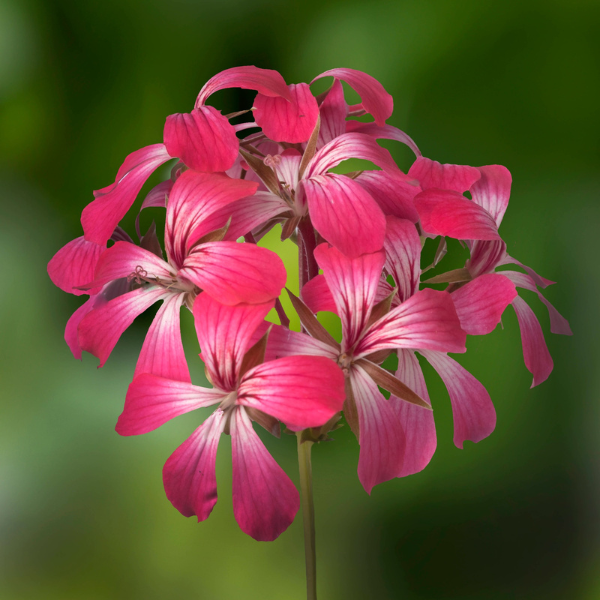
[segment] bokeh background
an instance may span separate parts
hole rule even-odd
[[[452,445],[452,418],[446,390],[431,369],[426,370],[438,428],[438,451],[423,473],[380,485],[367,497],[356,476],[358,447],[347,426],[334,434],[336,440],[313,449],[321,599],[600,599],[599,355],[598,304],[600,285],[597,271],[600,173],[600,4],[596,1],[450,1],[222,0],[218,2],[139,0],[0,0],[0,403],[0,600],[174,598],[292,600],[304,598],[304,572],[301,518],[275,543],[257,543],[240,532],[232,516],[229,442],[222,440],[218,461],[219,501],[210,519],[201,525],[181,516],[166,500],[160,479],[163,462],[198,423],[198,414],[189,415],[141,438],[120,438],[113,430],[151,314],[137,320],[100,371],[91,355],[75,362],[62,339],[64,324],[80,301],[51,286],[45,265],[57,249],[80,234],[79,212],[92,198],[91,191],[110,184],[125,155],[141,146],[161,141],[165,116],[189,110],[204,81],[229,66],[251,64],[280,70],[288,82],[308,81],[325,69],[346,65],[375,75],[395,97],[395,112],[389,122],[410,133],[425,155],[447,163],[507,165],[513,175],[513,194],[502,232],[512,254],[558,283],[546,295],[570,320],[575,337],[551,336],[546,309],[532,297],[556,365],[548,382],[530,391],[531,376],[524,367],[515,313],[507,309],[503,329],[468,342],[469,353],[457,359],[485,384],[497,406],[498,424],[492,437],[459,450]],[[297,483],[294,437],[265,442]],[[252,93],[223,91],[210,100],[226,112],[252,100]],[[202,382],[190,318],[185,320],[185,341],[197,382]],[[279,246],[275,235],[264,242],[284,253],[292,281],[295,275],[293,245]],[[405,167],[410,157],[399,145],[384,143]]]

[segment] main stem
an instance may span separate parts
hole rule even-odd
[[[313,502],[312,479],[311,452],[313,441],[301,441],[302,436],[302,432],[297,433],[301,496],[303,516],[306,570],[307,592],[307,600],[317,600],[316,583],[316,556],[314,502]]]

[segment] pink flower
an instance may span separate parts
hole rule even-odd
[[[196,299],[193,312],[199,341],[208,376],[214,387],[207,389],[184,382],[147,374],[137,376],[129,387],[124,410],[115,428],[122,435],[136,435],[151,431],[173,418],[201,407],[218,405],[217,409],[173,454],[164,465],[163,478],[167,497],[184,516],[196,515],[199,521],[207,519],[217,500],[215,465],[218,442],[222,433],[231,434],[233,469],[233,505],[235,518],[243,531],[257,540],[274,540],[293,522],[299,503],[298,491],[269,453],[253,429],[251,421],[255,420],[273,434],[279,436],[278,419],[296,430],[320,426],[341,410],[344,399],[344,378],[342,372],[332,361],[322,357],[293,356],[263,363],[266,336],[251,348],[251,338],[275,303],[222,305],[204,292]]]

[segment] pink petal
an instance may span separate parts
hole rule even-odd
[[[182,293],[173,293],[167,296],[155,317],[146,336],[136,367],[134,377],[143,373],[148,373],[158,376],[185,382],[191,382],[187,363],[181,338],[180,321],[180,310],[186,295]]]
[[[279,296],[285,284],[287,276],[284,264],[277,254],[267,249],[251,244],[224,241],[201,244],[186,258],[181,274],[224,304],[233,305],[244,302],[253,304],[266,302]]]
[[[392,275],[397,286],[398,297],[401,303],[414,295],[419,290],[420,272],[421,242],[415,226],[412,222],[406,220],[388,216],[384,246],[386,253],[386,260],[385,267],[387,272]]]
[[[396,477],[402,471],[405,451],[405,435],[400,421],[391,405],[380,392],[377,386],[361,367],[354,367],[351,372],[351,382],[359,420],[359,437],[360,451],[358,467],[358,477],[366,492],[370,494],[373,487],[378,484]]]
[[[471,189],[473,185],[481,176],[480,172],[477,168],[469,166],[449,164],[442,164],[424,157],[419,157],[413,164],[410,169],[408,174],[419,181],[422,189],[437,188],[441,190],[452,190],[461,194]]]
[[[352,260],[336,249],[329,247],[325,244],[321,244],[316,249],[314,254],[319,266],[324,271],[324,275],[336,305],[342,324],[344,347],[349,349],[358,340],[370,316],[374,301],[385,258],[385,253],[381,252],[365,254]]]
[[[143,185],[155,169],[172,158],[163,144],[156,144],[139,149],[128,156],[119,170],[114,184],[95,192],[95,200],[86,206],[82,214],[81,220],[86,240],[104,246],[118,224],[130,208]]]
[[[421,219],[423,230],[431,234],[447,236],[458,239],[471,240],[500,240],[495,222],[491,215],[478,205],[456,192],[437,189],[429,189],[418,194],[415,198],[415,205]]]
[[[476,240],[472,242],[470,250],[472,254],[468,262],[467,260],[466,266],[473,278],[477,277],[483,274],[492,272],[498,265],[503,263],[503,260],[506,255],[506,244],[501,240]]]
[[[82,350],[79,341],[78,328],[81,321],[94,307],[98,296],[92,296],[72,314],[67,323],[64,336],[66,342],[75,358],[80,360],[82,357]]]
[[[372,115],[378,125],[384,126],[386,119],[390,117],[393,111],[393,100],[391,95],[387,93],[381,83],[371,76],[363,72],[357,70],[346,68],[336,68],[327,71],[316,77],[313,82],[324,77],[331,76],[337,79],[341,79],[347,83],[357,92],[361,99],[364,110]]]
[[[311,310],[315,314],[321,311],[328,311],[337,314],[337,309],[334,298],[323,274],[319,274],[304,285],[301,291],[301,297],[303,301]]]
[[[277,142],[299,143],[308,141],[317,121],[319,114],[319,107],[307,84],[302,83],[289,85],[291,102],[282,97],[275,97],[258,94],[254,102],[254,117],[257,123],[262,129],[264,134],[270,139]]]
[[[462,328],[469,335],[484,335],[493,331],[501,319],[502,314],[507,306],[511,303],[517,294],[514,284],[500,274],[486,274],[478,277],[455,291],[451,294]]]
[[[231,429],[233,472],[233,481],[232,488],[234,516],[240,527],[244,532],[259,541],[272,541],[287,529],[294,519],[299,507],[299,494],[289,478],[269,453],[252,427],[251,422],[244,409],[238,409],[232,418]]]
[[[481,175],[480,179],[474,183],[470,190],[473,201],[487,211],[493,218],[499,227],[508,206],[510,195],[512,179],[510,172],[504,166],[498,165],[490,165],[478,168]]]
[[[397,477],[404,477],[421,471],[428,465],[436,449],[437,441],[433,412],[395,397],[391,396],[389,401],[402,425],[406,439],[406,446],[403,465]],[[401,348],[398,352],[398,369],[395,376],[423,399],[430,403],[424,377],[418,360],[413,351]]]
[[[240,304],[236,306],[226,306],[215,300],[206,293],[202,293],[195,299],[193,311],[194,315],[196,330],[202,353],[201,356],[212,378],[214,385],[226,391],[234,390],[238,382],[238,376],[244,354],[248,348],[253,333],[274,305],[274,301],[261,304]]]
[[[306,334],[294,331],[282,326],[277,325],[273,325],[269,335],[266,356],[266,360],[271,361],[281,357],[302,355],[315,356],[323,356],[333,360],[337,360],[339,351],[325,343]]]
[[[539,385],[547,379],[552,371],[553,367],[553,361],[548,350],[539,321],[532,310],[523,299],[517,295],[511,304],[516,312],[520,328],[525,364],[527,368],[533,375],[532,387]]]
[[[355,357],[365,356],[377,350],[402,348],[438,350],[444,352],[465,352],[466,333],[462,330],[450,293],[429,289],[425,289],[420,291],[383,317],[372,326],[356,348]]]
[[[222,172],[232,167],[238,154],[239,142],[235,130],[226,117],[214,108],[210,106],[201,106],[188,113],[171,115],[167,118],[164,130],[164,139],[165,145],[170,155],[180,158],[190,169],[203,172]]]
[[[255,66],[242,66],[240,67],[235,67],[222,71],[210,79],[203,87],[198,96],[195,106],[197,108],[203,105],[210,95],[220,90],[230,88],[237,88],[255,90],[264,95],[273,97],[280,96],[290,100],[289,91],[284,79],[277,71],[259,68]]]
[[[465,440],[478,442],[489,436],[494,430],[496,423],[496,414],[493,404],[487,391],[483,385],[464,368],[444,353],[425,351],[421,352],[439,374],[448,390],[452,406],[454,425],[454,442],[457,447],[462,449]]]
[[[197,173],[193,171],[186,171],[177,180],[170,195],[169,200],[165,232],[165,244],[168,256],[174,264],[181,266],[184,261],[190,247],[199,239],[207,233],[221,227],[224,223],[220,223],[211,229],[203,226],[205,222],[215,213],[232,203],[248,196],[252,196],[258,187],[256,183],[238,179],[233,179],[222,173]]]
[[[512,257],[505,253],[502,258],[502,259],[497,265],[515,264],[519,266],[525,270],[533,280],[537,286],[541,287],[544,289],[550,285],[556,283],[537,274],[532,268],[525,265],[516,259]]]
[[[345,100],[342,84],[339,80],[335,79],[333,85],[319,108],[321,120],[319,135],[317,143],[317,150],[326,144],[346,132],[346,119],[348,112],[348,106]]]
[[[290,148],[285,150],[282,154],[278,155],[278,163],[275,164],[275,168],[278,176],[284,187],[287,186],[288,189],[292,190],[296,190],[298,182],[299,168],[302,160],[302,156],[297,150]]]
[[[414,152],[417,157],[421,157],[421,153],[416,144],[407,134],[395,127],[390,125],[386,125],[380,126],[375,123],[366,123],[350,120],[346,124],[346,132],[354,132],[367,134],[377,139],[389,139],[401,142],[406,145]]]
[[[379,251],[382,247],[385,235],[385,216],[375,201],[358,183],[343,175],[330,174],[325,176],[318,176],[302,181],[313,225],[322,236],[346,255],[353,257],[366,253]]]
[[[78,328],[80,345],[82,349],[92,354],[100,359],[99,367],[103,366],[122,333],[129,327],[135,318],[157,301],[169,294],[161,287],[150,287],[138,289],[120,296],[93,310],[83,318]]]
[[[163,470],[163,481],[167,497],[176,509],[187,517],[196,515],[199,522],[207,519],[217,501],[217,491],[215,470],[216,456],[219,440],[225,424],[225,414],[218,409],[172,454],[165,464]]]
[[[124,409],[117,422],[116,431],[122,436],[139,435],[153,431],[175,417],[182,415],[201,407],[211,406],[223,400],[224,394],[218,390],[194,386],[190,382],[176,381],[158,376],[145,373],[135,377],[128,389]]]
[[[169,179],[160,183],[156,186],[148,193],[143,202],[139,212],[136,218],[135,228],[139,238],[141,238],[140,227],[139,222],[142,210],[153,207],[165,208],[167,203],[167,199],[175,182]]]
[[[63,291],[77,295],[85,294],[91,292],[77,289],[76,286],[82,286],[94,280],[94,272],[99,258],[106,246],[87,241],[81,236],[68,243],[55,254],[48,264],[47,270],[52,282]],[[91,290],[95,293],[100,290]]]
[[[341,411],[345,399],[344,376],[340,368],[333,360],[319,356],[291,356],[261,364],[247,372],[243,377],[238,390],[238,404],[260,410],[274,417],[296,431],[308,428],[321,426],[336,413]]]
[[[392,215],[398,218],[406,219],[415,224],[419,219],[419,215],[414,205],[414,198],[421,191],[420,187],[404,181],[400,181],[396,178],[383,171],[364,171],[355,179],[375,200],[386,215]]]

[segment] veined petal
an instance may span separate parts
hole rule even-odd
[[[145,373],[135,377],[128,389],[124,409],[117,422],[116,431],[122,436],[138,435],[150,432],[176,417],[202,407],[211,406],[223,400],[224,395],[223,391],[195,386],[189,382],[173,380]]]
[[[287,276],[284,265],[280,257],[270,250],[251,244],[222,241],[199,244],[186,259],[180,273],[201,288],[224,304],[233,305],[244,302],[253,304],[266,302],[279,296],[285,284]]]
[[[420,272],[421,242],[415,225],[408,220],[387,216],[386,236],[384,246],[386,257],[385,267],[387,272],[392,275],[397,286],[398,299],[403,302],[415,294],[419,290]]]
[[[332,140],[346,132],[346,119],[348,112],[348,106],[345,100],[342,84],[338,79],[334,79],[334,82],[325,99],[319,107],[321,122],[317,144],[317,149],[319,149]]]
[[[499,165],[490,165],[477,168],[482,176],[473,185],[470,189],[471,195],[474,202],[486,210],[493,218],[499,227],[509,203],[512,179],[511,175],[506,167]]]
[[[475,278],[483,274],[492,272],[498,265],[503,263],[503,260],[506,255],[506,244],[501,240],[474,240],[470,246],[471,258],[466,262],[466,267],[469,271],[472,277]]]
[[[341,411],[345,399],[344,384],[344,376],[339,366],[331,359],[319,356],[290,356],[258,365],[245,374],[238,389],[238,404],[259,410],[273,416],[287,425],[290,429],[298,431],[304,429],[323,425],[336,413]]]
[[[321,311],[328,311],[338,315],[335,301],[324,275],[319,274],[304,285],[301,291],[301,298],[314,314]]]
[[[423,289],[373,324],[356,349],[355,357],[365,356],[378,350],[402,348],[438,350],[444,352],[465,352],[466,333],[462,330],[450,293],[429,289]]]
[[[170,293],[159,287],[148,287],[135,290],[117,297],[88,313],[81,321],[78,330],[80,347],[100,359],[99,367],[103,366],[122,333],[128,328],[136,317],[160,299],[165,297]]]
[[[533,375],[532,387],[537,386],[548,378],[553,368],[553,361],[547,347],[541,326],[537,318],[532,310],[524,300],[517,295],[513,300],[512,305],[517,315],[521,333],[524,361],[527,368]]]
[[[451,293],[452,298],[463,330],[469,335],[484,335],[490,333],[500,321],[505,308],[511,303],[517,294],[514,284],[500,274],[486,274],[478,277]]]
[[[502,258],[497,265],[515,264],[519,266],[524,269],[533,280],[536,285],[544,289],[550,285],[556,283],[539,275],[531,268],[505,253]]]
[[[196,515],[199,522],[207,519],[217,501],[217,490],[215,470],[217,448],[225,422],[224,412],[217,410],[172,454],[163,467],[163,482],[167,497],[176,509],[186,517]]]
[[[188,113],[171,115],[167,118],[164,130],[164,139],[165,145],[170,155],[180,158],[190,169],[203,172],[222,172],[232,167],[238,154],[239,142],[234,128],[225,116],[211,106],[201,106]]]
[[[147,179],[156,168],[172,158],[164,144],[155,144],[140,149],[128,155],[123,164],[119,170],[114,184],[95,192],[95,200],[86,206],[82,214],[81,220],[86,240],[104,246],[111,236],[115,228],[127,212],[135,200],[138,193]]]
[[[319,116],[319,107],[307,84],[301,83],[288,85],[291,101],[281,97],[266,96],[259,93],[256,97],[254,103],[254,117],[257,123],[262,129],[264,134],[270,139],[277,142],[297,143],[306,142],[310,137]]]
[[[243,66],[239,67],[234,67],[223,71],[212,77],[203,87],[198,96],[195,106],[197,108],[203,105],[210,95],[220,90],[230,88],[237,88],[255,90],[263,95],[273,97],[280,96],[285,98],[291,100],[288,87],[280,73],[274,70],[264,69],[253,66]]]
[[[333,360],[337,360],[339,352],[333,347],[304,333],[294,331],[279,325],[273,325],[268,340],[266,358],[268,362],[282,357],[303,355],[314,356],[323,356]]]
[[[350,120],[346,122],[346,132],[354,132],[367,134],[377,139],[389,139],[401,142],[409,147],[415,154],[417,158],[422,155],[416,144],[407,134],[395,127],[387,124],[382,126],[372,123],[366,123]]]
[[[359,421],[359,437],[360,451],[358,469],[358,477],[365,490],[369,494],[375,485],[396,477],[402,471],[405,451],[405,435],[401,423],[391,405],[380,392],[377,386],[361,367],[353,366],[351,373],[351,383]]]
[[[436,449],[437,442],[433,411],[427,410],[391,395],[389,402],[402,425],[406,439],[406,446],[402,468],[396,476],[404,477],[421,471],[428,465]],[[395,376],[426,401],[430,402],[423,374],[418,360],[413,350],[403,349],[398,349],[398,369]]]
[[[194,315],[196,330],[202,354],[201,355],[215,385],[223,390],[228,391],[234,390],[238,382],[238,377],[244,354],[248,348],[253,333],[274,305],[274,301],[261,304],[240,304],[236,306],[226,306],[215,300],[206,293],[202,293],[195,299],[193,311]]]
[[[313,225],[324,238],[348,256],[355,257],[365,253],[376,252],[382,248],[385,235],[385,216],[373,198],[357,183],[348,177],[334,174],[302,180]]]
[[[462,449],[465,440],[478,442],[490,435],[494,430],[496,423],[496,414],[493,404],[487,391],[483,385],[464,368],[444,353],[438,352],[423,351],[421,352],[439,374],[448,390],[452,406],[454,425],[454,442],[457,447]]]
[[[421,156],[413,164],[410,169],[408,174],[413,178],[418,180],[422,189],[425,190],[432,188],[436,188],[442,190],[452,190],[461,194],[471,189],[474,183],[480,178],[481,174],[477,168],[465,165],[443,164]]]
[[[496,223],[490,214],[484,209],[457,192],[438,189],[428,189],[418,194],[415,198],[415,205],[420,217],[424,231],[431,234],[447,236],[458,239],[473,240],[500,240]]]
[[[72,353],[75,358],[80,360],[82,357],[82,349],[79,342],[78,328],[81,321],[95,306],[97,300],[97,296],[92,296],[72,314],[67,323],[65,330],[64,338]]]
[[[165,208],[167,203],[167,198],[171,191],[174,184],[174,182],[170,179],[160,183],[156,186],[148,193],[143,202],[139,212],[136,218],[135,228],[139,238],[142,237],[139,223],[142,210],[153,207]]]
[[[63,291],[76,295],[89,294],[90,290],[85,291],[76,288],[92,281],[98,260],[105,249],[105,245],[100,245],[93,242],[87,242],[83,236],[71,241],[57,252],[48,264],[47,270],[52,282]],[[91,290],[96,293],[99,290]]]
[[[231,421],[231,430],[233,473],[232,489],[234,516],[240,527],[244,532],[259,541],[272,541],[285,531],[292,522],[299,508],[299,494],[289,478],[269,453],[252,427],[251,421],[242,407],[235,411]]]
[[[385,259],[385,254],[381,252],[366,254],[353,259],[349,258],[336,249],[329,247],[325,244],[321,244],[315,250],[314,254],[319,266],[324,271],[324,275],[336,305],[342,322],[344,349],[351,348],[359,338],[368,321],[373,307],[378,284]]]
[[[381,126],[385,124],[386,119],[390,117],[393,111],[393,98],[384,88],[381,83],[371,76],[366,73],[357,70],[346,68],[337,68],[326,71],[313,79],[313,82],[324,77],[331,76],[337,79],[341,79],[347,83],[357,92],[361,99],[363,108],[374,117],[377,124]]]
[[[417,194],[421,192],[421,188],[417,185],[404,181],[400,181],[396,178],[383,171],[364,171],[354,180],[358,183],[370,194],[386,215],[392,215],[398,218],[406,219],[415,224],[419,219],[419,215],[414,205],[414,199]]]

